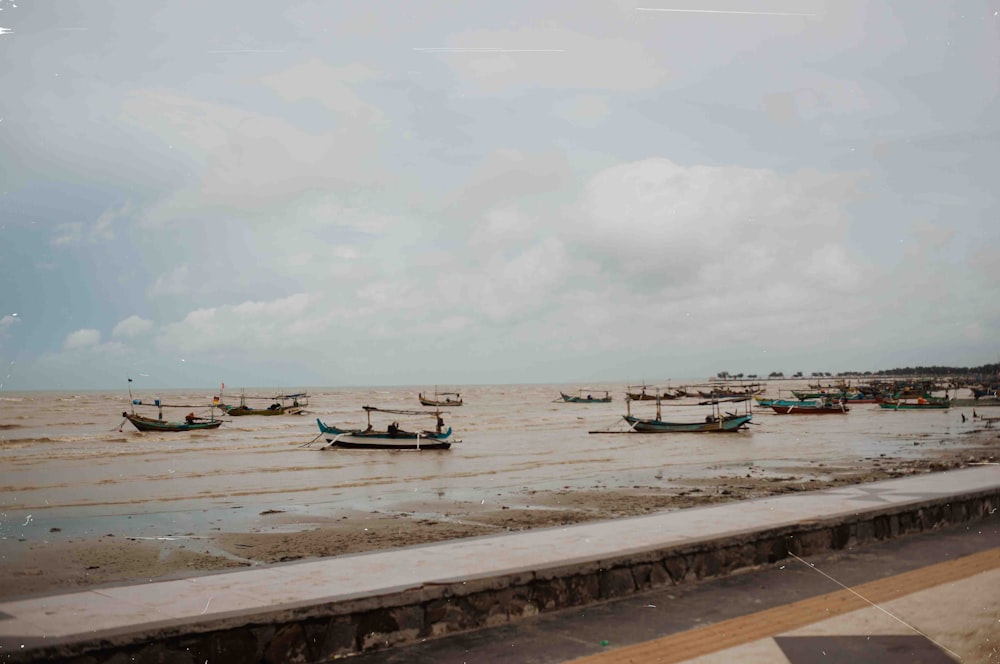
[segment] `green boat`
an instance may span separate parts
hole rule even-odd
[[[165,420],[163,414],[163,408],[199,409],[202,405],[178,404],[166,404],[157,398],[150,403],[134,397],[131,388],[132,379],[128,378],[129,388],[130,412],[122,411],[123,420],[119,428],[120,432],[126,421],[131,422],[138,431],[145,432],[177,432],[215,429],[221,426],[223,421],[214,417],[214,411],[208,406],[209,418],[196,416],[193,409],[180,421]],[[135,406],[153,407],[157,408],[157,418],[147,417],[136,413]]]
[[[879,403],[880,408],[888,410],[919,410],[934,409],[941,410],[950,408],[950,401],[948,397],[939,398],[937,397],[921,397],[915,400],[895,399],[887,399]]]
[[[168,432],[177,432],[215,429],[222,425],[222,420],[189,417],[182,421],[169,421],[150,418],[133,413],[123,412],[122,416],[135,426],[137,430],[145,432],[153,431]]]
[[[609,391],[603,391],[585,390],[581,389],[577,395],[569,395],[560,391],[562,401],[569,403],[609,403],[613,401]],[[598,392],[598,396],[594,396],[594,392]]]
[[[727,399],[715,399],[695,404],[670,404],[672,408],[709,407],[708,413],[695,419],[690,416],[684,419],[663,419],[661,400],[656,400],[655,416],[643,418],[634,416],[631,411],[631,399],[626,399],[626,414],[622,416],[629,428],[625,433],[734,433],[747,428],[753,418],[749,408],[750,399],[746,395]],[[744,403],[745,412],[741,414],[736,412],[723,412],[720,406],[725,403]],[[588,433],[617,433],[610,431],[592,431]]]

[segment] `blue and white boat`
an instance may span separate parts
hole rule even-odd
[[[454,441],[449,440],[453,432],[450,426],[445,430],[441,411],[419,411],[382,409],[370,406],[364,406],[368,419],[367,427],[363,429],[347,429],[327,425],[317,417],[317,423],[321,433],[330,444],[328,448],[363,449],[418,450],[440,450],[449,449]],[[371,421],[372,412],[409,416],[421,416],[434,415],[436,422],[435,430],[426,429],[415,431],[403,429],[397,421],[393,421],[383,430],[374,428]]]

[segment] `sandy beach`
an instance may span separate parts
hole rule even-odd
[[[46,538],[24,538],[7,546],[2,566],[5,579],[1,595],[5,599],[69,592],[102,585],[145,582],[203,574],[226,569],[273,564],[538,528],[557,527],[593,520],[610,519],[843,485],[1000,462],[1000,431],[978,427],[958,436],[913,442],[921,451],[916,457],[872,456],[849,463],[811,463],[766,470],[753,464],[720,467],[710,476],[674,478],[657,476],[651,482],[630,487],[593,485],[497,494],[499,501],[448,500],[400,502],[370,510],[347,507],[320,515],[299,514],[276,508],[241,514],[237,531],[222,521],[204,529],[163,537],[133,537],[113,532],[94,534],[66,533],[58,526],[48,526]]]

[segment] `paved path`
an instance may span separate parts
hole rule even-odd
[[[514,661],[524,664],[645,664],[679,662],[706,664],[904,664],[945,662],[1000,663],[1000,515],[975,526],[958,526],[845,551],[830,552],[801,561],[787,559],[762,570],[683,586],[674,586],[591,607],[571,609],[514,624],[447,637],[388,651],[367,653],[351,659],[352,664],[497,664]]]
[[[869,662],[908,664],[912,662],[1000,661],[1000,547],[924,568],[840,590],[635,645],[575,660],[578,664],[712,662],[766,663]]]
[[[1000,484],[1000,466],[986,465],[957,471],[928,474],[868,484],[559,528],[455,541],[438,544],[223,573],[171,581],[95,589],[72,594],[11,601],[0,604],[0,654],[56,643],[69,643],[104,635],[118,635],[213,620],[232,622],[267,611],[389,595],[437,585],[519,574],[634,552],[679,545],[842,516],[996,489]],[[741,626],[752,637],[756,628]]]

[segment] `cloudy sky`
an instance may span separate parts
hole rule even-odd
[[[877,0],[330,1],[0,0],[0,390],[122,388],[128,375],[150,387],[442,384],[654,380],[731,373],[862,370],[921,364],[976,366],[1000,357],[1000,0],[925,3]]]

